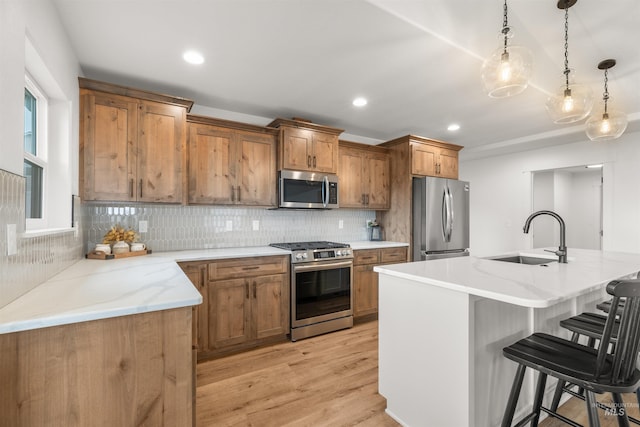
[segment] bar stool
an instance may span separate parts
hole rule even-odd
[[[535,333],[503,349],[503,355],[519,364],[505,411],[502,426],[507,427],[511,426],[525,373],[527,367],[539,371],[532,412],[523,418],[517,425],[521,426],[530,421],[532,427],[537,426],[541,410],[572,425],[576,423],[550,409],[542,406],[542,402],[547,376],[552,376],[561,381],[577,385],[585,390],[585,398],[590,427],[600,427],[595,397],[595,393],[612,393],[614,404],[623,406],[621,394],[635,391],[640,385],[640,370],[636,369],[636,362],[640,348],[640,279],[611,281],[606,288],[607,292],[613,296],[612,307],[607,317],[600,337],[600,345],[597,349],[568,340],[542,333]],[[614,411],[618,418],[619,426],[627,426],[629,421],[625,411]],[[616,314],[621,299],[626,297],[626,304],[620,308],[621,314],[616,327]],[[614,351],[610,351],[610,344],[615,342]],[[617,327],[617,333],[615,339],[612,334]]]

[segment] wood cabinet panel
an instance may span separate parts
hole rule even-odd
[[[129,99],[121,97],[104,95],[99,93],[87,93],[82,96],[82,104],[81,127],[82,137],[80,142],[81,160],[81,187],[85,200],[102,200],[129,201],[135,199],[133,187],[136,176],[136,163],[135,146],[137,127],[137,103]]]
[[[249,283],[244,279],[231,279],[211,283],[207,286],[209,299],[209,349],[215,349],[243,343],[251,339],[250,322],[251,318],[249,294]]]
[[[406,262],[407,260],[407,247],[393,247],[389,248],[358,250],[354,250],[354,287],[354,318],[367,316],[377,313],[378,309],[378,273],[372,269],[377,265]]]
[[[19,427],[53,425],[73,427],[88,426],[177,425],[192,426],[192,384],[191,307],[125,316],[0,335],[0,415],[0,424]]]
[[[414,144],[412,147],[412,174],[416,175],[433,176],[437,176],[436,168],[438,157],[438,150],[431,146],[422,144]]]
[[[172,203],[182,203],[184,198],[184,179],[186,128],[186,112],[193,102],[185,100],[80,78],[81,115],[80,120],[80,185],[83,200],[132,201]],[[124,96],[132,93],[141,97]]]
[[[338,136],[343,130],[315,124],[311,122],[298,119],[289,120],[278,118],[267,126],[280,129],[280,139],[278,145],[278,170],[286,169],[293,170],[329,173],[334,174],[338,171]]]
[[[255,325],[255,338],[261,339],[277,335],[284,335],[288,333],[288,324],[287,320],[288,310],[288,299],[285,297],[286,293],[285,285],[287,284],[282,275],[272,275],[270,276],[260,276],[256,277],[251,280],[253,291],[252,311],[253,315],[253,325]]]
[[[381,209],[388,209],[390,197],[389,193],[390,165],[388,154],[380,149],[346,141],[340,141],[340,149],[339,153],[340,165],[338,174],[340,178],[339,193],[339,201],[340,207],[349,208]]]
[[[236,129],[231,126],[246,127],[234,122],[189,115],[189,147],[188,170],[189,204],[216,204],[262,206],[276,206],[276,148],[275,131],[265,132]]]
[[[288,260],[286,256],[274,256],[272,257],[244,258],[217,261],[209,264],[208,273],[209,280],[217,280],[229,278],[246,277],[250,277],[258,275],[269,275],[287,272]]]
[[[139,185],[138,201],[149,202],[183,203],[183,169],[186,132],[185,128],[186,112],[184,108],[168,105],[144,101],[140,103],[137,170]]]
[[[178,264],[189,279],[202,296],[202,304],[193,307],[193,329],[192,333],[193,339],[193,344],[201,348],[208,348],[208,327],[209,329],[208,314],[207,277],[207,262],[184,262]]]
[[[235,164],[230,160],[236,156],[232,152],[232,140],[233,136],[231,131],[213,127],[189,124],[189,178],[188,182],[189,192],[189,203],[224,204],[232,204],[232,195],[234,191],[235,179]]]

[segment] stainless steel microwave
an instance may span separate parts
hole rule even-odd
[[[333,174],[328,174],[312,172],[281,170],[278,176],[278,207],[283,208],[304,208],[327,209],[338,208],[338,177]]]

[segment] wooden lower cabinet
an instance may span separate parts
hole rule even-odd
[[[354,272],[353,276],[354,302],[354,318],[364,318],[365,316],[374,315],[378,312],[378,274],[372,269],[377,265],[407,262],[407,247],[394,247],[390,248],[354,250]]]
[[[197,340],[198,360],[202,360],[271,342],[285,339],[289,329],[289,256],[270,256],[266,257],[229,259],[179,264],[203,296],[203,304],[197,308],[197,330],[193,333]]]
[[[24,427],[51,426],[79,427],[84,426],[191,426],[193,417],[191,323],[192,307],[179,308],[64,325],[0,335],[0,426]]]

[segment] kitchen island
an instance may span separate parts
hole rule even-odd
[[[569,249],[569,263],[561,264],[549,253],[539,249],[526,251],[526,255],[548,258],[550,262],[539,265],[527,265],[473,257],[463,257],[376,267],[379,276],[379,393],[387,399],[387,413],[403,425],[412,427],[425,426],[451,427],[500,425],[516,366],[502,356],[502,348],[536,331],[568,337],[568,333],[557,326],[559,321],[583,311],[596,311],[595,304],[607,298],[604,287],[611,280],[634,276],[640,269],[640,255],[575,249]],[[530,374],[521,394],[518,412],[523,414],[532,400],[533,386]],[[548,381],[547,394],[552,394],[556,381]]]

